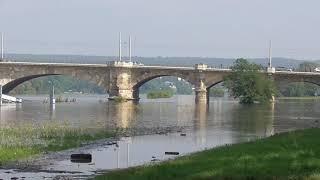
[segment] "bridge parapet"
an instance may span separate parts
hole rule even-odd
[[[119,61],[111,61],[107,63],[109,64],[108,65],[116,67],[133,67],[134,65],[134,63],[133,62]]]
[[[196,70],[205,70],[209,67],[205,64],[199,63],[201,64],[195,64],[195,66],[194,66]]]
[[[276,71],[274,67],[267,67],[267,73],[270,74],[274,74]]]

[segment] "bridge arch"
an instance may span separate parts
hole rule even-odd
[[[319,96],[320,94],[320,83],[314,81],[310,81],[306,80],[304,81],[284,81],[276,82],[276,87],[278,91],[279,94],[277,95],[282,95],[287,97],[312,96]]]
[[[41,77],[50,76],[58,76],[56,75],[68,76],[76,79],[81,80],[87,81],[103,88],[107,91],[109,76],[105,68],[89,67],[84,68],[84,67],[77,66],[73,67],[69,66],[39,66],[29,65],[31,66],[11,67],[12,66],[7,67],[7,72],[9,69],[9,73],[2,73],[1,75],[2,79],[1,79],[0,83],[3,87],[3,93],[8,93],[16,87],[21,84],[27,81]]]
[[[144,84],[154,79],[161,77],[168,77],[168,76],[180,78],[186,81],[192,85],[193,86],[195,86],[195,77],[192,71],[178,71],[175,69],[171,69],[161,70],[163,69],[157,70],[149,70],[137,69],[133,72],[132,77],[132,86],[134,97],[138,99],[139,93],[139,88]]]
[[[193,82],[191,82],[188,80],[184,78],[179,76],[167,75],[163,74],[165,75],[157,75],[151,76],[141,80],[137,80],[137,82],[133,85],[133,89],[138,89],[143,85],[148,82],[157,78],[164,77],[173,77],[180,78],[186,81],[192,85],[193,86],[194,86]]]
[[[153,79],[160,77],[171,76],[184,79],[186,81],[193,85],[195,85],[195,77],[194,72],[186,71],[178,71],[175,69],[168,69],[164,70],[135,70],[134,74],[133,75],[133,89],[138,88],[144,84],[145,83]]]
[[[305,83],[304,86],[308,86],[308,84],[312,84],[317,86],[320,87],[320,77],[313,73],[314,74],[304,73],[300,72],[300,73],[288,75],[283,73],[284,74],[276,74],[274,77],[276,87],[280,96],[282,94],[287,94],[287,95],[292,93],[295,94],[292,90],[300,87],[301,89],[302,85],[297,83]],[[298,85],[295,87],[291,86],[294,84]],[[307,88],[311,88],[313,87],[309,87]],[[292,89],[289,88],[294,88]]]
[[[207,85],[207,90],[209,90],[213,87],[219,84],[224,82],[225,81],[222,80],[212,83],[208,86]]]
[[[93,79],[81,78],[73,76],[67,75],[69,74],[35,74],[37,75],[32,75],[26,76],[19,78],[14,79],[8,82],[4,85],[3,86],[3,93],[6,94],[7,94],[15,88],[20,85],[31,80],[43,77],[56,76],[61,76],[68,77],[70,78],[79,80],[88,82],[102,88],[107,92],[107,88],[106,90],[104,84],[99,84]]]
[[[26,76],[12,80],[13,81],[10,81],[3,86],[3,93],[6,94],[8,93],[16,87],[23,83],[28,81],[34,79],[41,77],[49,76],[54,75],[60,75],[58,74],[40,74],[38,75],[34,75]]]
[[[144,79],[140,78],[142,79],[137,80],[133,86],[134,97],[137,99],[139,99],[139,97],[140,87],[141,87],[145,84],[149,82],[158,78],[165,77],[169,77],[180,78],[189,84],[190,84],[191,88],[191,90],[194,85],[193,83],[188,80],[180,76],[176,76],[165,74],[157,74],[159,75],[150,76]]]

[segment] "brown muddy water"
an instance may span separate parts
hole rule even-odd
[[[86,179],[105,171],[156,162],[167,159],[177,157],[173,155],[165,155],[165,151],[179,152],[179,156],[217,146],[248,141],[269,136],[275,133],[317,126],[320,115],[320,100],[281,100],[269,105],[261,105],[257,104],[252,106],[242,105],[232,99],[216,98],[211,98],[209,105],[195,105],[193,96],[185,96],[181,95],[168,99],[149,100],[144,98],[137,104],[130,102],[121,103],[107,102],[105,96],[83,96],[77,97],[77,103],[58,103],[53,108],[46,104],[41,103],[45,97],[37,96],[29,96],[23,97],[25,103],[16,105],[9,105],[1,107],[0,120],[0,126],[20,126],[24,124],[44,124],[49,122],[62,123],[68,126],[86,128],[103,127],[107,129],[125,128],[130,136],[113,139],[102,140],[84,147],[50,154],[40,157],[23,166],[0,169],[0,178],[7,179],[14,177],[21,179],[63,179],[68,176],[77,179]],[[74,163],[69,160],[72,153],[92,153],[92,162],[84,163]],[[112,146],[109,142],[115,142]]]

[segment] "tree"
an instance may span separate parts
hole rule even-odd
[[[236,60],[231,68],[233,72],[225,78],[225,85],[229,90],[231,94],[234,98],[239,98],[241,104],[251,104],[257,101],[261,103],[270,102],[275,93],[275,87],[273,81],[268,78],[265,74],[259,72],[262,68],[256,64],[248,62],[246,59],[241,58]]]

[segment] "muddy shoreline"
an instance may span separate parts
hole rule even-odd
[[[36,172],[55,173],[80,174],[83,172],[77,171],[64,171],[49,169],[45,169],[54,163],[53,162],[66,160],[70,160],[70,155],[77,153],[88,153],[92,149],[96,149],[109,147],[113,146],[111,144],[116,142],[120,140],[121,138],[126,137],[153,135],[157,134],[160,135],[165,135],[171,133],[178,133],[189,129],[191,127],[169,127],[165,128],[156,128],[140,130],[138,129],[129,129],[117,134],[116,136],[87,143],[80,147],[61,151],[44,153],[39,155],[37,155],[27,159],[11,162],[5,165],[0,166],[0,169],[4,170],[8,170],[8,175],[11,169],[17,172]]]

